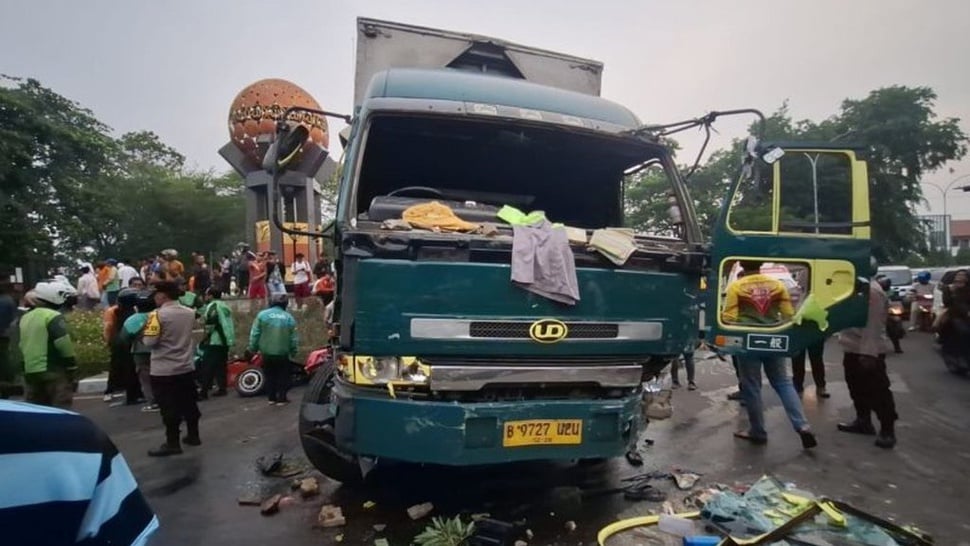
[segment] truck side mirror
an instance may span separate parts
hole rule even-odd
[[[263,160],[263,168],[269,172],[277,171],[282,172],[297,156],[303,145],[307,140],[309,136],[309,130],[303,125],[296,125],[295,127],[285,128],[279,132],[276,139],[270,147],[268,148]]]

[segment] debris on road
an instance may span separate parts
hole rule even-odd
[[[299,487],[300,493],[303,498],[309,498],[318,495],[320,491],[318,482],[316,478],[311,477],[303,480],[302,481]]]
[[[388,525],[384,524],[374,524],[372,528],[376,531],[374,532],[380,533],[384,532]]]
[[[343,542],[344,536],[343,534],[339,534],[334,537],[335,542],[339,543]]]
[[[281,467],[283,458],[283,453],[279,452],[271,455],[260,456],[256,461],[256,465],[262,474],[268,475],[279,469]]]
[[[628,500],[638,501],[661,502],[667,500],[667,493],[653,487],[650,482],[654,480],[668,478],[670,475],[666,473],[654,471],[624,479],[623,482],[628,484],[622,489],[624,498]]]
[[[625,457],[628,463],[632,466],[638,467],[643,465],[644,463],[642,456],[638,451],[634,450],[630,450],[625,453]]]
[[[514,546],[528,546],[528,542],[527,542],[523,540],[517,540],[514,544]]]
[[[363,503],[362,507],[365,509],[371,509],[375,507],[376,503],[373,501],[368,500]]]
[[[672,476],[678,488],[685,491],[693,488],[701,476],[699,473],[679,470],[674,470]]]
[[[383,538],[379,538],[374,540],[374,546],[390,546],[388,540]]]
[[[262,503],[262,497],[255,493],[248,493],[238,497],[237,501],[240,506],[260,506]]]
[[[431,502],[424,503],[412,506],[407,509],[408,516],[413,520],[417,520],[425,517],[433,511],[434,507]]]
[[[488,513],[477,513],[470,516],[472,521],[478,521],[489,518],[492,516]]]
[[[261,514],[266,515],[266,516],[276,514],[279,510],[279,505],[283,495],[277,494],[270,497],[261,503],[260,508]]]
[[[707,528],[729,537],[727,543],[748,543],[757,537],[759,543],[782,543],[786,537],[795,537],[799,543],[840,543],[850,539],[854,542],[892,546],[903,544],[915,546],[928,546],[933,543],[931,538],[912,528],[902,527],[841,502],[817,496],[810,492],[796,489],[793,484],[785,484],[773,478],[765,476],[749,487],[720,485],[690,493],[683,503],[700,507],[700,511],[675,513],[671,502],[664,502],[660,516],[655,515],[632,518],[613,523],[600,530],[597,537],[600,546],[611,536],[626,530],[656,525],[659,530],[685,538],[684,544],[711,544],[709,537],[695,537],[699,540],[688,541],[698,529],[692,519],[702,518]]]
[[[325,505],[322,506],[318,516],[318,525],[324,528],[329,528],[342,526],[346,524],[346,520],[342,513],[342,509],[334,505]]]
[[[470,522],[466,524],[458,517],[447,519],[439,517],[434,517],[429,525],[417,536],[413,540],[413,544],[420,546],[457,546],[466,544],[471,536],[480,537],[484,528]],[[503,544],[494,540],[485,544]]]
[[[577,524],[573,521],[568,521],[565,523],[565,527],[568,532],[574,532],[577,528]]]

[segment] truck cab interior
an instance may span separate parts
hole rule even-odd
[[[368,128],[352,212],[362,228],[369,223],[401,218],[401,214],[407,207],[434,199],[451,207],[460,218],[472,222],[501,222],[495,215],[503,205],[510,205],[524,211],[543,210],[550,221],[587,229],[624,226],[623,181],[625,172],[647,162],[664,165],[670,160],[661,146],[630,138],[605,136],[578,129],[461,118],[401,116],[375,116]]]

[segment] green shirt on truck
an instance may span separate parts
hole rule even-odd
[[[264,356],[288,356],[292,358],[296,356],[298,347],[298,335],[296,329],[296,321],[291,314],[278,307],[271,307],[260,312],[253,323],[250,334],[249,351],[258,351]]]
[[[38,306],[22,316],[19,323],[20,335],[20,347],[23,355],[25,375],[38,374],[55,370],[72,371],[76,369],[75,352],[64,317],[58,310]]]

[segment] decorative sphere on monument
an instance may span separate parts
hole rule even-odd
[[[242,90],[234,99],[230,108],[228,123],[231,140],[237,147],[255,161],[261,163],[266,150],[275,137],[276,123],[288,108],[295,106],[320,109],[319,104],[311,95],[297,85],[283,79],[264,79],[251,84]],[[327,121],[325,117],[304,112],[292,112],[289,119],[306,126],[309,131],[308,143],[314,143],[326,149],[329,144],[329,134]]]

